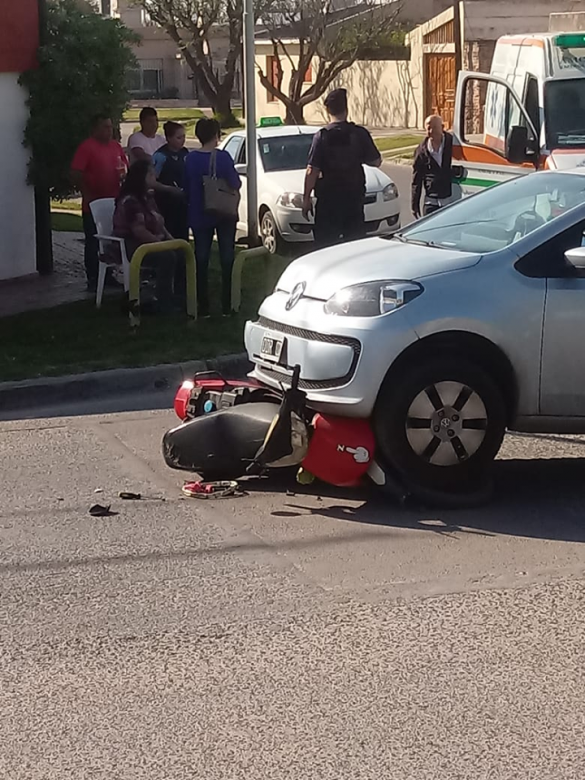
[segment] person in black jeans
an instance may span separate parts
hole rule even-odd
[[[453,139],[449,133],[444,131],[443,119],[439,115],[428,116],[425,122],[427,136],[418,147],[415,153],[413,167],[412,192],[412,212],[415,219],[419,219],[421,215],[421,197],[424,186],[425,194],[422,214],[426,215],[435,212],[447,204],[452,195],[452,180],[454,173],[452,166]]]
[[[185,191],[187,195],[189,224],[194,237],[197,272],[197,286],[200,317],[209,317],[208,272],[214,235],[217,237],[222,275],[222,312],[225,317],[231,315],[231,289],[232,271],[235,258],[235,243],[237,219],[207,212],[205,207],[204,190],[204,178],[210,174],[212,154],[214,154],[217,177],[225,182],[234,190],[241,189],[241,182],[232,158],[227,151],[217,149],[220,139],[220,124],[214,119],[201,118],[196,125],[196,134],[201,144],[201,149],[193,151],[188,155],[185,165]]]
[[[366,190],[363,164],[378,168],[383,160],[369,132],[364,128],[348,121],[347,93],[345,89],[336,89],[326,97],[325,106],[332,121],[315,135],[309,156],[303,196],[303,215],[306,220],[313,214],[312,196],[313,190],[317,200],[314,216],[313,234],[317,248],[325,247],[344,241],[362,238],[366,235],[364,200]]]
[[[155,189],[155,197],[158,208],[164,219],[166,228],[173,238],[189,241],[189,231],[187,209],[187,202],[184,190],[185,172],[185,162],[189,152],[185,147],[186,134],[183,125],[170,121],[165,123],[164,130],[167,143],[153,155],[153,164],[157,178],[157,183]],[[174,289],[177,296],[185,296],[186,290],[186,275],[185,258],[182,253],[178,253],[178,259],[176,264]]]

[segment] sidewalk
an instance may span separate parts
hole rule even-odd
[[[21,279],[0,282],[0,318],[28,311],[51,308],[62,304],[75,302],[87,298],[85,273],[83,261],[83,234],[67,232],[54,232],[53,237],[54,259],[54,272],[47,276],[34,275]]]

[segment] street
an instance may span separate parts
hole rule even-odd
[[[0,711],[0,777],[9,780],[247,778],[361,778],[473,780],[564,780],[582,777],[585,766],[583,606],[584,598],[583,436],[509,436],[496,466],[497,499],[487,508],[454,512],[405,510],[372,490],[336,490],[323,485],[301,488],[284,475],[249,483],[246,497],[213,502],[181,498],[182,475],[166,469],[160,454],[160,437],[176,420],[167,407],[171,391],[136,400],[141,411],[120,412],[128,403],[85,404],[42,412],[44,419],[0,422],[4,496],[0,510]],[[112,504],[112,517],[90,517],[88,507],[93,503]],[[121,490],[143,494],[141,501],[121,501]]]

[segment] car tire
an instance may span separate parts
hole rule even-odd
[[[282,254],[283,242],[273,215],[271,211],[267,210],[261,215],[260,226],[260,232],[263,245],[271,255]]]
[[[381,464],[396,471],[411,495],[426,499],[434,495],[436,504],[440,496],[452,497],[454,506],[457,499],[484,493],[489,480],[489,468],[500,448],[506,428],[506,408],[500,388],[483,369],[470,361],[438,356],[429,359],[422,356],[420,364],[389,375],[381,387],[374,413],[374,427]]]

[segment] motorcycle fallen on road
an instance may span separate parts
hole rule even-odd
[[[491,492],[491,482],[461,497],[439,491],[417,490],[415,486],[407,485],[377,461],[375,436],[369,421],[325,414],[311,408],[305,392],[299,389],[300,367],[295,366],[289,387],[280,391],[271,389],[254,380],[228,380],[214,372],[201,373],[182,384],[175,397],[174,408],[181,423],[164,434],[162,447],[164,460],[170,468],[195,473],[205,482],[236,479],[264,474],[275,468],[297,467],[297,482],[308,484],[315,480],[339,487],[354,487],[368,479],[404,503],[411,497],[429,506],[464,507],[486,502]]]

